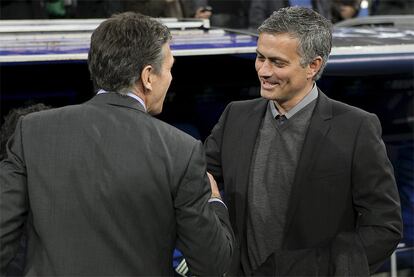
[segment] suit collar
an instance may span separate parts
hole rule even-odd
[[[317,103],[315,109],[315,113],[317,113],[320,117],[323,120],[327,120],[332,118],[332,105],[331,101],[322,91],[318,89],[318,96]]]
[[[106,92],[108,93],[104,93],[96,95],[89,101],[89,103],[102,104],[106,104],[128,108],[138,110],[144,112],[146,112],[144,107],[135,99],[131,97],[126,95],[122,95],[118,93],[112,92]]]

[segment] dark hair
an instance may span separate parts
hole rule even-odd
[[[323,60],[322,66],[318,73],[314,76],[314,80],[319,79],[328,60],[332,45],[332,23],[321,15],[310,9],[302,7],[287,7],[274,12],[269,18],[264,21],[262,25],[258,29],[259,33],[274,33],[278,34],[283,33],[287,33],[293,37],[298,39],[299,43],[298,50],[301,57],[301,65],[305,66],[311,63],[317,56],[321,56]]]
[[[163,59],[162,52],[162,46],[171,39],[171,35],[167,27],[155,19],[149,17],[138,13],[130,12],[117,14],[101,23],[93,33],[91,39],[91,43],[88,58],[88,62],[90,74],[96,88],[100,88],[109,91],[121,93],[126,93],[135,83],[139,79],[141,71],[146,65],[153,65],[156,72],[160,71]]]
[[[9,111],[9,113],[5,116],[5,120],[3,124],[0,129],[0,161],[6,157],[6,145],[9,139],[14,132],[18,121],[20,117],[34,112],[50,109],[52,107],[40,103],[25,107],[17,108]]]

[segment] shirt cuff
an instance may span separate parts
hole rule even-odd
[[[209,203],[216,202],[222,203],[225,207],[227,210],[227,207],[225,203],[220,199],[218,198],[213,198],[215,197],[211,198],[208,200]]]

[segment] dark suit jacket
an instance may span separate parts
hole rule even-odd
[[[398,193],[393,174],[393,169],[387,157],[385,147],[381,138],[381,128],[377,117],[354,107],[332,100],[320,92],[311,120],[297,167],[288,208],[282,249],[275,250],[272,273],[276,275],[344,275],[351,276],[368,274],[368,263],[373,271],[392,253],[401,237],[402,226]],[[261,98],[253,100],[230,103],[227,107],[205,143],[208,169],[224,187],[225,195],[236,240],[236,247],[231,274],[240,274],[240,264],[248,264],[246,248],[245,223],[247,204],[248,183],[253,151],[257,135],[269,101]]]
[[[233,237],[226,208],[221,203],[208,203],[211,192],[205,171],[206,167],[202,144],[186,134],[144,112],[143,107],[133,98],[112,93],[98,95],[84,104],[30,114],[19,121],[15,134],[8,145],[8,158],[1,163],[0,184],[0,269],[2,274],[16,252],[23,223],[27,221],[28,249],[26,275],[49,276],[63,275],[70,276],[103,276],[172,275],[172,256],[175,245],[184,253],[191,271],[198,275],[211,275],[224,273],[230,262]]]

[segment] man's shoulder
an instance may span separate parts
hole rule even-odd
[[[153,117],[149,116],[148,121],[154,128],[154,131],[158,132],[160,136],[164,137],[167,141],[171,141],[177,143],[182,143],[189,144],[191,145],[196,143],[197,141],[195,138],[185,132],[170,124]]]
[[[81,105],[69,105],[71,106],[66,106],[57,108],[53,108],[45,110],[38,111],[25,115],[24,118],[25,121],[35,122],[40,121],[44,122],[44,121],[49,119],[52,120],[56,118],[56,116],[61,115],[72,112],[79,109]]]
[[[240,106],[242,107],[249,106],[254,106],[262,104],[268,102],[268,100],[261,97],[252,99],[245,100],[233,101],[229,104]]]
[[[183,165],[191,159],[191,157],[196,157],[196,159],[204,159],[204,156],[201,142],[183,131],[171,125],[156,118],[149,116],[144,125],[146,126],[144,132],[149,132],[151,139],[151,144],[154,145],[154,153],[161,153],[167,158],[173,160],[176,166]]]
[[[369,115],[370,113],[360,108],[340,101],[334,100],[332,100],[334,114],[345,114],[349,116],[356,117],[365,117]]]
[[[229,108],[234,109],[238,111],[251,111],[252,109],[265,107],[268,102],[268,100],[263,98],[255,98],[255,99],[236,101],[230,102],[228,106]]]
[[[325,95],[321,97],[325,97],[330,104],[332,108],[332,114],[334,117],[337,116],[344,116],[356,118],[365,117],[370,115],[370,113],[360,108],[331,98]]]

